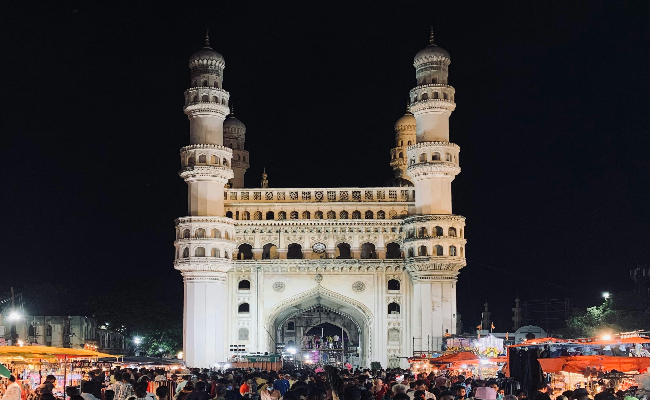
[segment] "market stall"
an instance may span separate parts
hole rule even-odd
[[[64,396],[66,386],[78,386],[86,371],[104,366],[108,363],[98,363],[98,357],[110,357],[115,360],[116,356],[86,349],[61,348],[44,346],[0,346],[0,362],[17,378],[17,382],[22,386],[23,399],[28,397],[47,375],[54,375],[57,379],[55,390],[57,395]]]
[[[507,375],[513,377],[529,390],[541,382],[550,382],[552,389],[557,392],[579,388],[587,388],[591,394],[599,393],[604,387],[623,390],[636,385],[635,376],[650,369],[650,354],[647,347],[650,343],[650,339],[643,337],[634,337],[618,338],[604,337],[602,338],[572,339],[545,338],[529,340],[517,345],[509,346]]]

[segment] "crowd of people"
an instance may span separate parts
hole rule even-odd
[[[164,370],[115,368],[109,371],[89,371],[79,387],[65,387],[65,400],[590,400],[589,392],[582,388],[555,395],[544,382],[531,394],[508,381],[473,379],[458,375],[413,374],[409,371],[396,369],[375,371],[338,369],[330,365],[322,369],[314,370],[310,369],[296,370],[290,372],[234,369],[225,371],[191,370],[184,374],[168,374]],[[56,377],[49,375],[34,391],[34,400],[56,400],[55,393]],[[640,400],[629,392],[617,392],[607,389],[594,396],[593,400]],[[20,387],[12,375],[2,400],[23,400]]]

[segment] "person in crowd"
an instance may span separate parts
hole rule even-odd
[[[183,387],[176,397],[176,400],[186,400],[187,396],[194,391],[194,384],[190,382],[187,382]]]
[[[134,392],[136,400],[151,400],[151,399],[147,397],[147,391],[145,386],[144,388],[141,384],[137,384],[134,389]],[[89,400],[93,400],[91,399],[86,399]]]
[[[549,394],[548,395],[549,389],[549,388],[547,384],[543,382],[540,382],[537,387],[537,391],[535,392],[531,395],[531,400],[551,400]]]
[[[37,396],[42,400],[43,395],[48,394],[52,394],[56,384],[56,377],[53,375],[47,375],[45,381],[38,386],[35,391]],[[48,397],[50,396],[45,396]]]
[[[239,392],[242,397],[250,397],[251,394],[253,390],[252,384],[253,386],[253,381],[252,379],[248,379],[239,387]]]
[[[575,400],[589,400],[589,395],[588,391],[584,388],[578,388],[573,391],[573,395]]]
[[[562,393],[562,396],[564,396],[569,400],[575,400],[574,393],[572,390],[567,390]]]
[[[463,386],[457,385],[455,388],[455,400],[465,400],[467,397],[467,392],[465,387]]]
[[[186,396],[185,400],[209,400],[211,395],[206,391],[207,387],[207,383],[203,381],[198,381],[195,385],[194,389],[191,393]]]
[[[289,382],[289,380],[284,375],[280,375],[273,383],[273,387],[281,393],[281,397],[283,397],[290,387]]]
[[[373,386],[369,389],[370,393],[374,395],[375,400],[383,400],[383,398],[388,390],[387,386],[384,383],[382,379],[378,378],[373,381]]]
[[[175,396],[178,397],[179,393],[183,390],[184,387],[188,382],[190,378],[191,377],[187,375],[183,375],[177,384],[175,392]]]
[[[279,400],[282,396],[279,390],[275,389],[273,385],[272,384],[270,385],[266,385],[266,387],[261,391],[260,396],[261,400]]]
[[[81,395],[84,399],[85,400],[98,400],[102,397],[100,393],[100,398],[95,397],[93,393],[95,388],[95,382],[91,381],[82,381],[81,388]]]
[[[92,382],[93,386],[92,394],[95,398],[100,399],[101,399],[102,395],[101,395],[103,387],[103,381],[97,375],[95,371],[90,371],[87,373],[89,380],[89,382]]]
[[[16,378],[13,374],[8,379],[9,383],[3,396],[1,400],[21,400],[21,389],[20,385],[16,382]]]
[[[104,400],[114,400],[115,394],[115,392],[114,391],[110,389],[106,389],[104,392]]]
[[[420,391],[424,392],[425,400],[435,400],[435,396],[430,392],[427,389],[426,383],[422,380],[416,380],[415,383],[414,391],[409,392],[408,395],[411,400],[414,400],[416,391]]]
[[[455,396],[453,392],[448,390],[443,390],[445,391],[441,391],[440,396],[439,394],[438,400],[455,400]]]
[[[226,388],[222,386],[218,386],[215,390],[215,396],[216,394],[215,400],[226,400]]]
[[[169,387],[165,385],[160,385],[162,386],[158,386],[155,390],[155,393],[157,400],[169,400]]]
[[[115,383],[109,386],[109,389],[113,391],[115,400],[126,400],[130,397],[134,395],[133,387],[128,381],[130,374],[126,373],[117,372],[114,374],[115,378]]]
[[[78,389],[77,387],[71,386],[67,386],[65,390],[66,396],[66,400],[71,400],[72,397],[79,394]]]
[[[517,400],[522,400],[527,399],[528,395],[527,391],[524,389],[519,389],[515,392],[515,396],[517,397]]]

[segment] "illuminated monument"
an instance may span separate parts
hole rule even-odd
[[[387,366],[405,365],[397,356],[410,356],[414,352],[439,347],[442,336],[456,332],[456,283],[459,270],[465,265],[464,217],[452,214],[451,183],[459,172],[459,146],[449,142],[449,118],[455,107],[454,88],[448,85],[449,53],[433,43],[433,34],[429,44],[414,57],[417,86],[410,91],[410,110],[395,123],[396,147],[391,150],[390,162],[396,176],[383,187],[327,188],[269,188],[265,175],[260,188],[244,188],[244,175],[249,165],[248,153],[244,148],[246,129],[243,123],[230,114],[228,92],[223,89],[225,59],[210,47],[207,35],[205,46],[190,57],[191,87],[185,91],[184,111],[190,121],[190,144],[180,150],[181,176],[188,184],[188,216],[176,219],[175,266],[184,278],[184,355],[189,366],[206,367],[229,360],[241,351],[274,353],[283,346],[300,349],[305,336],[321,332],[321,326],[334,326],[346,340],[346,350],[330,350],[328,360],[348,361],[365,367],[375,360]]]

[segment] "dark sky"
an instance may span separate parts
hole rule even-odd
[[[459,311],[467,325],[475,323],[486,299],[500,327],[509,323],[514,298],[569,297],[584,305],[596,304],[601,292],[629,289],[628,269],[648,262],[649,147],[648,60],[648,2],[594,1],[579,2],[441,2],[179,2],[178,8],[166,8],[163,1],[152,4],[85,1],[4,2],[1,9],[2,86],[3,230],[1,244],[4,257],[2,289],[35,280],[69,284],[78,304],[90,293],[124,289],[126,281],[160,289],[169,305],[182,306],[182,281],[172,266],[175,218],[186,213],[186,184],[178,177],[180,148],[189,142],[189,125],[182,111],[183,92],[189,85],[188,56],[202,46],[205,29],[209,25],[213,47],[226,58],[224,88],[230,92],[237,116],[246,124],[251,166],[246,176],[247,186],[256,187],[265,166],[272,187],[378,186],[390,178],[389,151],[394,144],[393,124],[404,112],[408,91],[416,84],[412,57],[428,43],[429,25],[434,24],[437,43],[451,53],[450,82],[456,89],[457,108],[451,118],[451,140],[461,146],[461,173],[454,182],[454,212],[467,217],[467,265],[459,280]],[[137,291],[124,290],[124,296],[138,295]]]

